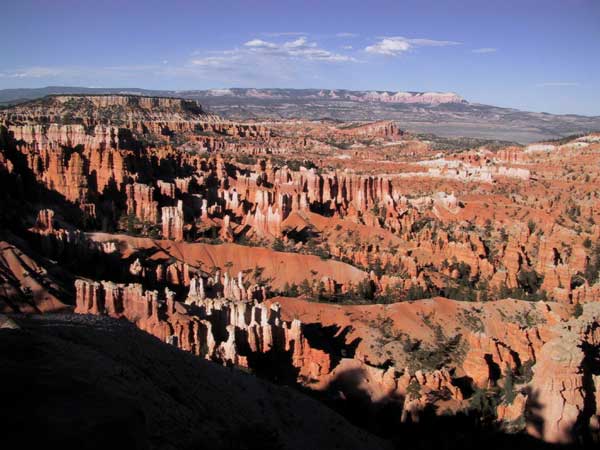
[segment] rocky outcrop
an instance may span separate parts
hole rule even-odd
[[[28,118],[42,122],[42,119],[57,119],[65,116],[76,123],[78,118],[93,119],[99,122],[107,122],[114,121],[122,123],[125,116],[130,121],[129,128],[134,128],[131,122],[136,123],[137,121],[162,122],[206,119],[210,119],[214,117],[205,113],[197,102],[179,98],[157,97],[143,97],[145,96],[117,94],[113,95],[56,95],[18,105],[10,110],[6,115],[10,120],[21,121]]]
[[[51,272],[44,266],[43,262],[30,252],[26,252],[15,245],[5,241],[0,241],[0,312],[27,313],[34,313],[60,311],[66,308],[69,294],[55,278],[61,272],[55,271]]]
[[[353,126],[346,128],[342,128],[341,132],[349,134],[353,136],[382,137],[402,136],[404,133],[394,121],[378,121],[361,125]]]
[[[158,223],[158,201],[154,201],[154,188],[144,184],[135,183],[126,186],[125,190],[127,197],[127,210],[128,214],[133,214],[141,221],[143,222]]]
[[[80,146],[86,149],[96,149],[107,150],[113,148],[119,148],[120,144],[119,137],[120,132],[119,128],[110,126],[100,125],[95,126],[91,133],[88,133],[84,125],[72,124],[67,125],[55,124],[48,125],[15,125],[9,126],[9,132],[11,132],[16,140],[32,145],[38,148],[59,147],[76,147]]]
[[[330,371],[330,359],[326,352],[311,347],[302,332],[302,324],[297,320],[287,323],[281,320],[279,307],[275,305],[268,307],[252,301],[232,300],[225,298],[208,298],[204,296],[203,281],[196,281],[191,285],[187,304],[194,305],[193,309],[175,300],[173,292],[166,290],[163,296],[156,291],[145,291],[140,284],[121,285],[108,282],[96,282],[76,280],[76,314],[103,314],[118,318],[124,318],[132,322],[139,328],[173,345],[206,358],[219,361],[224,364],[230,364],[252,368],[257,355],[288,354],[291,367],[296,369],[298,376],[317,377]],[[225,286],[225,294],[230,293],[232,289]]]
[[[182,202],[178,201],[177,207],[168,206],[170,207],[162,207],[162,234],[165,239],[171,239],[177,241],[183,241],[183,230],[184,220],[183,215]]]
[[[555,337],[543,345],[537,357],[529,402],[534,403],[535,413],[542,422],[541,426],[529,425],[529,432],[549,442],[566,444],[575,442],[582,430],[589,429],[600,412],[597,407],[596,397],[598,388],[592,374],[598,371],[597,350],[600,344],[600,303],[584,305],[582,316],[556,326],[554,330]]]
[[[51,233],[54,229],[54,211],[51,209],[43,209],[39,211],[36,223],[36,228],[41,231]]]

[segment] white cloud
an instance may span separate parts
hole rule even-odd
[[[486,54],[493,53],[497,52],[497,48],[485,47],[484,48],[480,48],[471,50],[472,53],[481,54]]]
[[[260,39],[254,39],[244,43],[244,46],[248,47],[257,48],[274,48],[278,47],[274,44]]]
[[[353,46],[351,45],[346,45],[342,46],[342,49],[347,50],[352,50],[353,48]]]
[[[459,45],[459,42],[428,39],[422,38],[410,39],[402,37],[382,37],[378,42],[365,48],[366,53],[379,54],[389,56],[397,56],[414,48],[427,46],[432,47],[442,47],[446,46]]]
[[[542,82],[544,83],[539,83],[535,86],[542,87],[575,87],[580,86],[580,83],[576,82]]]
[[[339,32],[341,33],[336,33],[336,35],[335,36],[339,38],[354,38],[359,36],[360,35],[356,33],[344,32]]]
[[[364,51],[375,54],[379,54],[391,56],[396,56],[404,52],[408,51],[411,47],[409,43],[405,40],[396,38],[386,38],[373,45],[366,47]]]
[[[319,47],[316,42],[310,42],[304,35],[294,40],[278,43],[257,39],[253,39],[243,44],[243,49],[233,51],[233,54],[242,55],[252,54],[256,55],[269,56],[273,58],[288,58],[305,60],[310,61],[335,62],[356,62],[356,59],[350,56],[335,53]]]
[[[307,38],[305,37],[301,37],[293,41],[287,42],[283,44],[283,47],[288,48],[299,48],[307,46],[310,47],[316,47],[316,43],[308,43]]]

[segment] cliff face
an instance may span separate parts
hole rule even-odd
[[[353,100],[361,102],[372,102],[395,103],[436,105],[450,103],[467,103],[464,99],[455,93],[447,92],[415,92],[367,91],[353,91],[333,89],[329,90],[320,90],[312,89],[299,91],[282,89],[273,90],[269,89],[213,89],[206,91],[196,91],[197,96],[208,97],[223,97],[250,98],[277,100],[286,100],[290,101],[297,100],[329,99],[336,100]]]
[[[7,116],[11,120],[17,121],[38,118],[65,118],[72,121],[83,120],[109,121],[138,120],[167,120],[171,119],[187,120],[207,116],[197,102],[178,98],[154,97],[146,97],[131,95],[55,95],[36,100],[11,108]]]
[[[97,108],[106,108],[116,106],[139,108],[145,110],[166,110],[179,113],[183,112],[202,113],[202,107],[193,101],[177,98],[155,97],[148,97],[129,95],[103,95],[101,96],[61,95],[52,97],[57,103],[62,105],[80,102],[88,102]]]
[[[585,306],[580,317],[558,325],[554,328],[555,337],[544,344],[539,352],[532,382],[531,396],[536,401],[539,415],[543,422],[539,427],[530,426],[530,432],[549,442],[566,444],[577,442],[581,437],[577,435],[583,430],[598,431],[598,376],[598,350],[600,342],[600,304],[594,303]],[[588,431],[583,431],[585,443],[591,443]]]
[[[61,274],[55,268],[50,274],[42,259],[38,257],[30,251],[25,251],[10,242],[0,241],[0,297],[0,312],[27,313],[34,313],[66,310],[69,297],[68,292],[55,277]],[[52,214],[47,211],[42,213],[40,226],[51,232]]]
[[[394,93],[382,92],[367,92],[366,94],[350,97],[362,101],[366,101],[390,103],[424,104],[435,105],[450,103],[466,103],[465,99],[454,93],[446,93],[428,92],[420,93],[398,92]]]
[[[183,217],[182,202],[179,200],[177,207],[163,207],[161,216],[162,218],[162,223],[163,237],[166,239],[170,239],[176,241],[183,241]]]
[[[82,146],[89,149],[106,149],[119,147],[119,128],[101,125],[95,126],[91,133],[86,132],[85,126],[76,124],[68,125],[51,124],[49,125],[10,125],[9,130],[17,141],[22,141],[27,144],[36,144],[41,148],[52,146],[56,147],[60,146],[73,147]]]
[[[145,222],[158,223],[158,202],[154,200],[154,188],[144,184],[134,183],[126,186],[127,200],[127,210],[128,214],[134,214],[138,220]]]
[[[310,346],[302,332],[302,324],[297,320],[287,323],[281,320],[279,307],[275,305],[268,307],[254,302],[263,298],[259,288],[246,293],[242,284],[240,272],[240,283],[232,286],[227,275],[221,280],[210,280],[209,287],[214,291],[221,284],[224,297],[210,298],[206,297],[202,279],[193,282],[186,302],[191,308],[174,300],[174,293],[167,290],[163,297],[155,291],[146,291],[139,285],[121,285],[105,282],[100,283],[80,280],[76,282],[76,312],[82,314],[103,314],[116,318],[126,318],[137,326],[162,340],[204,358],[228,364],[256,369],[255,362],[260,355],[278,354],[287,355],[290,369],[295,369],[298,377],[316,378],[330,370],[331,363],[329,355]]]

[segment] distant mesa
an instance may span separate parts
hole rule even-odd
[[[314,89],[299,90],[293,89],[211,89],[204,91],[197,91],[198,96],[219,97],[228,97],[274,99],[310,99],[347,100],[365,102],[377,102],[392,103],[425,104],[436,105],[450,103],[459,103],[468,104],[466,100],[457,94],[450,92],[410,92],[400,91],[396,92],[390,91],[356,91],[333,89],[334,90]]]
[[[0,106],[18,104],[50,95],[127,95],[131,97],[159,97],[178,98],[196,101],[203,105],[205,111],[231,121],[297,119],[313,120],[332,119],[336,121],[371,121],[392,120],[402,124],[403,129],[411,132],[432,134],[449,138],[462,137],[511,141],[526,144],[559,138],[577,134],[587,134],[600,129],[600,117],[577,115],[565,115],[530,112],[467,101],[457,93],[371,90],[259,88],[238,88],[228,87],[203,90],[150,90],[132,87],[110,88],[96,88],[57,86],[30,89],[0,89]]]

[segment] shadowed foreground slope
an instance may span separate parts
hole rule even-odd
[[[150,448],[239,449],[349,449],[388,448],[385,443],[352,426],[343,418],[317,402],[285,387],[277,387],[236,370],[224,368],[175,349],[140,331],[128,323],[104,317],[53,315],[14,318],[21,329],[0,329],[0,378],[5,380],[0,391],[3,399],[0,413],[4,418],[5,432],[3,442],[13,442],[24,448],[40,443],[63,449],[121,448],[136,449]]]

